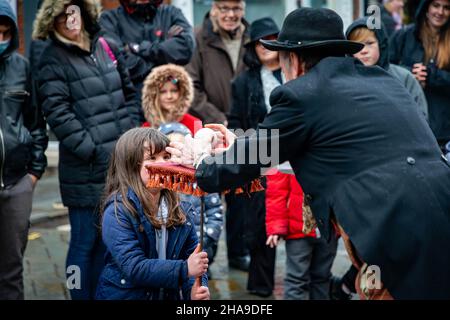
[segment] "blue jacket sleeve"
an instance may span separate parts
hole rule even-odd
[[[170,260],[150,259],[146,257],[138,239],[138,235],[132,225],[131,220],[131,216],[121,204],[118,204],[117,210],[117,214],[115,214],[114,204],[110,204],[105,211],[102,223],[102,237],[105,244],[113,259],[128,280],[136,286],[143,287],[168,288],[177,289],[188,280],[187,265],[187,261],[183,260]]]

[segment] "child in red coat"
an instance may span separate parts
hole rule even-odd
[[[266,218],[267,244],[272,247],[277,246],[280,238],[284,238],[286,242],[286,274],[284,284],[284,300],[320,300],[329,299],[329,293],[331,274],[331,269],[336,253],[337,239],[333,238],[328,244],[321,236],[317,228],[306,235],[302,232],[303,226],[302,210],[303,204],[303,191],[293,174],[288,174],[277,171],[274,175],[267,175],[266,206]]]

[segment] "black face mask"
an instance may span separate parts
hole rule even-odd
[[[156,13],[157,9],[159,5],[149,2],[151,3],[145,4],[130,4],[130,8],[132,8],[135,14],[145,18],[152,18]]]

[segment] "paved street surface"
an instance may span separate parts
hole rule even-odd
[[[70,233],[67,215],[67,210],[60,205],[60,196],[57,175],[55,168],[51,168],[38,183],[35,192],[33,211],[31,219],[32,225],[30,232],[28,245],[25,255],[24,268],[25,290],[25,298],[33,300],[51,299],[56,300],[70,299],[65,283],[65,261]],[[226,253],[225,235],[223,231],[219,246],[218,254],[211,268],[213,278],[210,282],[210,288],[212,299],[229,299],[244,300],[264,299],[247,293],[246,289],[247,273],[237,270],[228,268]],[[285,269],[285,256],[284,243],[278,246],[274,295],[265,299],[282,299],[283,293],[283,280]],[[335,275],[342,275],[346,271],[350,263],[342,243],[340,241],[337,256],[332,270]]]

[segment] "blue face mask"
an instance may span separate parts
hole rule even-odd
[[[3,54],[9,46],[10,44],[10,40],[6,40],[4,41],[0,41],[0,54]]]

